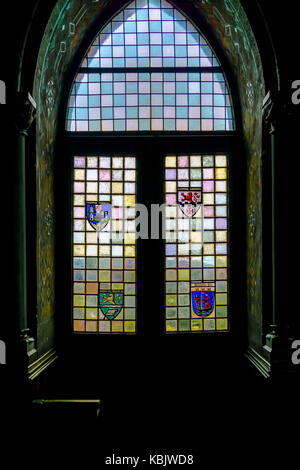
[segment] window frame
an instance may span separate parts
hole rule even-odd
[[[165,332],[164,327],[165,314],[164,309],[164,289],[158,294],[161,301],[160,327],[155,336],[163,336],[214,337],[227,336],[238,340],[242,332],[243,314],[238,312],[245,312],[246,298],[244,294],[246,285],[246,269],[242,268],[246,261],[243,257],[246,239],[243,235],[243,228],[244,224],[239,222],[243,216],[243,210],[245,199],[245,185],[243,179],[237,177],[245,172],[245,161],[239,157],[242,151],[241,138],[235,132],[230,135],[217,136],[193,136],[192,140],[190,135],[143,135],[111,136],[64,136],[59,146],[59,154],[64,156],[63,165],[61,158],[56,158],[56,205],[57,209],[56,218],[57,222],[56,241],[56,281],[57,297],[63,300],[62,305],[57,306],[58,314],[57,322],[58,328],[58,333],[61,343],[65,343],[67,337],[74,344],[81,343],[82,337],[90,338],[117,337],[147,337],[149,334],[140,326],[143,322],[139,308],[139,293],[143,295],[142,281],[140,275],[143,244],[151,243],[151,240],[137,240],[137,330],[136,334],[119,333],[119,334],[84,332],[77,333],[72,331],[72,248],[73,244],[72,235],[72,209],[73,205],[71,184],[73,169],[73,155],[137,155],[137,202],[144,202],[141,198],[141,185],[138,176],[142,174],[141,159],[147,158],[147,154],[143,157],[139,156],[144,149],[153,148],[153,144],[160,145],[161,153],[156,159],[161,169],[161,173],[155,184],[156,195],[161,189],[161,198],[160,203],[164,203],[164,156],[168,153],[226,154],[228,158],[228,196],[229,218],[228,240],[229,258],[228,274],[229,292],[229,331],[198,332]],[[161,269],[160,278],[164,286],[165,265],[161,261],[164,257],[164,240],[159,240],[160,244],[158,259],[161,263]],[[234,295],[235,290],[239,292],[239,303]],[[66,184],[69,188],[66,198]],[[70,217],[64,217],[67,212]],[[245,275],[240,275],[241,269]]]
[[[58,119],[57,134],[54,157],[55,197],[57,228],[55,236],[56,242],[56,284],[57,298],[64,299],[62,305],[57,305],[57,335],[59,344],[65,349],[71,344],[88,347],[89,343],[116,341],[127,345],[129,336],[135,345],[144,334],[134,334],[76,333],[72,331],[72,314],[71,295],[65,295],[66,290],[71,294],[72,290],[71,286],[72,256],[70,248],[72,241],[71,217],[66,218],[64,214],[72,214],[72,200],[70,191],[65,192],[66,185],[72,181],[72,155],[135,154],[136,146],[145,147],[148,143],[161,141],[166,153],[177,152],[210,154],[224,153],[228,155],[228,197],[229,215],[228,246],[230,254],[229,273],[230,312],[236,312],[230,321],[230,330],[225,332],[207,332],[199,334],[195,332],[184,332],[166,333],[162,327],[159,336],[183,336],[189,338],[201,338],[201,342],[206,344],[214,338],[227,345],[232,339],[238,344],[242,344],[245,338],[246,330],[246,218],[245,210],[246,204],[246,167],[244,145],[242,138],[241,108],[235,78],[224,53],[219,46],[208,26],[202,23],[198,13],[191,19],[191,13],[178,1],[178,6],[206,38],[213,49],[221,65],[231,97],[235,121],[235,130],[231,131],[143,131],[101,132],[71,132],[65,130],[65,120],[70,88],[83,56],[97,33],[116,13],[130,2],[121,5],[105,9],[98,21],[86,34],[67,73],[67,78],[63,84]],[[239,303],[234,297],[234,289],[239,290]],[[139,259],[139,244],[138,240],[137,255]],[[137,306],[137,330],[139,324]],[[162,263],[162,273],[164,276],[164,263]],[[162,313],[162,326],[164,322],[164,312]],[[162,298],[162,309],[165,304]],[[161,165],[164,160],[162,154]],[[163,197],[163,183],[161,189]],[[138,165],[137,172],[141,171]],[[139,190],[137,185],[139,203]]]

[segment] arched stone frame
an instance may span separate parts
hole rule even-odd
[[[53,158],[58,122],[60,100],[64,81],[69,68],[86,32],[97,19],[111,5],[111,1],[58,0],[48,23],[41,45],[37,62],[33,94],[37,104],[37,146],[36,150],[37,172],[37,288],[38,295],[37,304],[38,329],[37,336],[38,356],[43,355],[54,345],[55,282],[54,276],[55,246],[55,221],[53,169]],[[254,35],[246,15],[238,0],[189,0],[183,3],[187,10],[195,8],[203,20],[212,31],[229,62],[237,84],[241,107],[247,166],[247,260],[248,338],[249,346],[260,354],[262,346],[262,191],[261,168],[262,116],[261,108],[265,92],[262,62]],[[127,1],[118,1],[119,8],[127,4]],[[169,2],[179,7],[181,2]]]

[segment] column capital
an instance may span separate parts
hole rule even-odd
[[[14,108],[13,119],[17,132],[23,135],[27,136],[27,132],[34,120],[36,116],[36,104],[33,98],[29,92],[18,92],[15,99]]]
[[[14,96],[4,104],[0,104],[0,116],[1,124],[8,129],[11,129],[18,134],[21,135],[27,136],[27,132],[34,120],[36,116],[36,104],[33,98],[29,92],[16,92]]]
[[[262,110],[262,115],[263,121],[268,128],[270,134],[274,134],[278,129],[286,120],[287,118],[291,116],[292,112],[289,102],[282,92],[278,91],[274,92],[268,91],[263,101]]]

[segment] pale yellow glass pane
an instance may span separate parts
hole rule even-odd
[[[177,321],[175,320],[171,320],[173,321],[167,321],[166,326],[166,331],[169,332],[173,331],[177,331]]]
[[[124,284],[122,283],[112,283],[112,290],[118,290],[116,291],[123,290],[124,288]]]
[[[201,156],[191,156],[190,159],[190,166],[193,167],[201,167]]]
[[[128,245],[129,244],[135,244],[136,240],[135,237],[135,233],[125,233],[124,236],[124,244]]]
[[[216,266],[219,267],[226,267],[227,265],[227,256],[216,256]]]
[[[151,128],[153,131],[158,130],[163,130],[163,121],[164,123],[163,119],[151,119]]]
[[[123,196],[121,195],[112,195],[111,197],[111,201],[112,205],[116,207],[120,207],[123,206],[124,202]]]
[[[197,212],[193,217],[193,219],[202,219],[203,215],[203,208],[201,205],[199,209]],[[197,223],[197,229],[200,229],[201,224],[200,226],[200,224],[198,220]],[[198,225],[199,223],[199,227]]]
[[[104,283],[101,283],[99,287],[100,289],[100,291],[106,291],[111,289],[111,284],[106,282],[102,282]],[[101,315],[103,315],[102,313]]]
[[[119,183],[113,182],[112,185],[112,193],[115,194],[122,194],[123,192],[123,183]]]
[[[217,192],[226,192],[226,181],[216,181],[215,186],[216,193]]]
[[[125,168],[135,168],[135,157],[126,157],[125,160]]]
[[[86,234],[86,240],[87,244],[94,244],[98,242],[98,235],[96,231],[92,232],[90,232]]]
[[[112,332],[123,332],[123,323],[122,321],[118,321],[114,320],[113,322],[112,320]]]
[[[121,232],[123,229],[123,221],[117,220],[113,220],[111,223],[111,228],[112,232]]]
[[[215,171],[215,178],[218,180],[225,180],[227,177],[227,169],[225,168],[216,168]]]
[[[98,157],[87,157],[87,166],[90,168],[97,168],[98,164]]]
[[[74,170],[74,180],[79,181],[84,181],[85,179],[85,170],[81,169],[78,169]]]
[[[135,282],[135,271],[125,271],[124,274],[124,281],[127,282]]]
[[[166,182],[166,192],[168,193],[172,193],[176,192],[176,182]]]
[[[135,170],[126,170],[125,173],[125,181],[135,181],[136,175],[136,174]]]
[[[201,319],[192,319],[191,322],[191,330],[194,331],[199,331],[203,330],[203,320]]]
[[[99,248],[99,255],[102,256],[109,256],[110,254],[110,245],[100,245]]]
[[[176,281],[177,279],[177,271],[174,269],[167,269],[166,272],[166,280],[169,281]]]
[[[97,322],[95,321],[89,321],[87,322],[86,323],[86,329],[87,333],[88,331],[93,332],[97,332]]]
[[[202,232],[200,231],[196,231],[198,232],[191,232],[191,242],[194,243],[201,243],[202,241]]]
[[[74,249],[73,250],[74,256],[84,256],[85,254],[85,245],[74,245]]]
[[[97,205],[98,201],[98,198],[96,194],[86,194],[86,200],[87,202],[96,203]]]
[[[94,182],[87,182],[86,185],[86,192],[89,193],[97,193],[98,191],[98,183]]]
[[[165,210],[166,218],[175,218],[177,215],[177,207],[175,206],[167,206]]]
[[[189,269],[179,269],[178,272],[178,280],[181,281],[188,281],[190,278],[190,273]]]
[[[170,295],[166,295],[166,305],[169,306],[176,306],[177,304],[177,295],[173,295],[174,294]]]
[[[217,293],[216,296],[216,304],[219,305],[227,305],[227,294],[225,293]]]
[[[85,304],[85,296],[83,295],[74,295],[73,298],[74,302],[74,306],[84,306]]]
[[[214,244],[211,244],[205,243],[203,247],[203,254],[207,255],[212,254],[214,254]]]
[[[113,157],[112,162],[112,167],[115,168],[123,168],[123,157]]]
[[[85,204],[85,197],[84,195],[80,195],[76,194],[78,195],[74,195],[74,205],[77,206],[84,206]]]
[[[112,170],[112,180],[115,181],[122,181],[123,179],[123,170]]]
[[[178,244],[178,255],[181,256],[188,256],[190,253],[190,244],[188,243],[184,243],[186,244]]]
[[[227,330],[228,328],[228,320],[226,319],[216,319],[216,329],[219,330]]]
[[[98,317],[98,309],[96,308],[87,308],[86,311],[86,318],[91,320],[99,318]]]
[[[125,321],[124,324],[124,331],[130,333],[134,333],[136,328],[135,329],[136,322],[134,321]]]
[[[227,231],[216,231],[216,242],[226,242],[227,240]]]
[[[99,282],[109,282],[110,280],[110,271],[106,270],[100,270],[99,273]]]
[[[174,156],[168,156],[166,157],[165,166],[168,168],[175,168],[176,166],[176,157]]]
[[[87,245],[86,248],[86,256],[97,256],[98,252],[98,245]]]
[[[210,205],[214,204],[214,194],[212,193],[204,193],[203,196],[203,205]]]
[[[124,206],[131,206],[136,204],[136,199],[135,195],[125,195],[124,198]]]
[[[215,166],[218,167],[226,167],[227,165],[227,161],[225,160],[227,160],[226,156],[222,155],[217,155],[215,158]]]
[[[95,231],[90,224],[86,218],[85,226],[85,230],[88,232],[93,232]]]
[[[73,287],[74,291],[74,293],[81,294],[85,293],[85,283],[74,283]]]

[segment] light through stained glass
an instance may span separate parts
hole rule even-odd
[[[95,39],[83,60],[73,83],[69,100],[66,125],[67,131],[82,132],[161,131],[229,131],[234,129],[234,121],[229,91],[223,71],[212,49],[205,39],[185,16],[164,0],[137,0],[132,2],[112,19],[101,31]]]
[[[73,332],[116,333],[136,333],[136,253],[135,226],[133,222],[135,218],[136,190],[136,157],[111,156],[74,156],[73,223]]]
[[[227,155],[174,155],[165,157],[165,176],[166,228],[165,259],[166,267],[165,271],[166,287],[165,301],[166,305],[166,332],[195,332],[228,331],[228,222]]]

